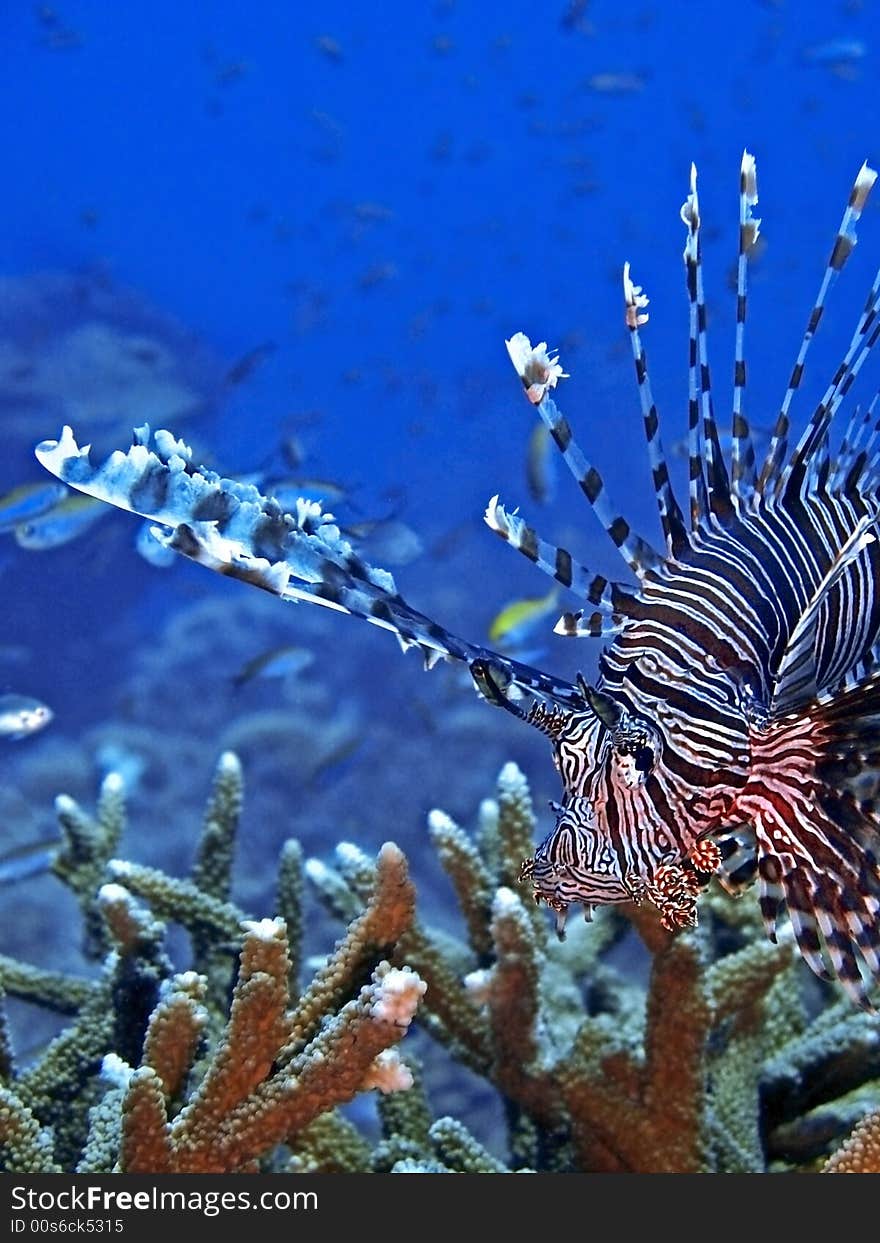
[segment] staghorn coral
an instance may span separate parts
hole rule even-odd
[[[497,798],[481,804],[478,833],[472,837],[437,809],[428,816],[429,832],[462,910],[465,943],[414,923],[396,950],[430,983],[418,1021],[462,1061],[489,1079],[503,1100],[507,1126],[502,1148],[512,1168],[637,1172],[758,1171],[808,1166],[852,1126],[852,1090],[862,1088],[861,1109],[880,1096],[880,1033],[877,1016],[855,1012],[832,993],[810,994],[790,938],[781,934],[777,946],[763,942],[758,914],[720,892],[709,895],[702,927],[681,934],[664,931],[652,909],[631,906],[598,910],[589,924],[573,923],[567,941],[559,944],[511,879],[514,857],[535,832],[528,784],[510,763],[500,773]],[[313,862],[306,872],[332,910],[341,915],[367,890],[371,874],[363,856],[353,865],[351,846],[339,847],[335,867]],[[393,1170],[443,1172],[453,1166],[430,1133],[406,1137],[423,1152],[402,1152]],[[650,960],[644,984],[637,982],[639,942]]]
[[[241,792],[241,773],[236,756],[223,754],[190,881],[106,857],[122,823],[121,786],[107,778],[95,819],[68,800],[58,800],[65,833],[55,870],[77,893],[91,937],[84,948],[108,947],[98,981],[70,980],[9,962],[1,964],[7,989],[76,1017],[33,1066],[16,1076],[9,1061],[0,1109],[0,1139],[4,1168],[12,1170],[106,1172],[228,1172],[272,1166],[278,1146],[291,1146],[304,1131],[317,1138],[344,1124],[330,1111],[364,1091],[405,1091],[413,1077],[390,1049],[406,1034],[426,986],[410,967],[385,961],[381,952],[401,939],[413,917],[414,893],[403,854],[390,842],[380,849],[367,902],[300,997],[291,996],[291,943],[284,919],[248,920],[226,900]],[[176,973],[164,948],[166,919],[189,931],[196,969]],[[286,909],[295,914],[300,883],[293,876],[300,853],[288,843],[283,853],[282,872]],[[228,1013],[219,983],[225,963],[226,988],[235,976]],[[292,947],[299,953],[296,927]]]
[[[824,1173],[880,1173],[880,1111],[876,1111],[863,1118],[846,1142],[829,1159],[823,1168]]]
[[[474,836],[437,809],[427,817],[431,841],[462,912],[463,939],[416,919],[415,893],[402,852],[387,843],[374,860],[349,842],[337,847],[333,862],[303,858],[298,842],[285,842],[279,861],[276,918],[253,919],[231,900],[234,845],[244,787],[237,758],[221,756],[191,875],[185,879],[114,857],[125,818],[121,786],[106,778],[95,817],[63,797],[57,804],[64,831],[54,870],[77,894],[89,934],[87,950],[104,949],[99,976],[92,981],[0,959],[0,980],[9,994],[72,1016],[70,1024],[32,1065],[16,1072],[8,1039],[4,1039],[0,1142],[5,1169],[141,1172],[282,1171],[309,1172],[754,1171],[816,1168],[864,1114],[880,1106],[880,1031],[877,1015],[855,1012],[830,989],[807,981],[787,936],[774,946],[763,941],[756,911],[710,890],[699,929],[665,932],[652,909],[632,906],[599,910],[590,923],[575,920],[561,943],[518,885],[515,864],[536,830],[527,781],[514,764],[503,766],[495,798],[482,801]],[[326,959],[303,959],[303,873],[346,930]],[[876,1123],[866,1123],[826,1168],[863,1168],[870,1159]],[[166,922],[183,927],[191,938],[192,962],[178,970],[166,948]],[[368,1091],[376,1092],[378,1136],[361,1111],[349,1118],[338,1109]],[[500,1103],[499,1126],[487,1127],[481,1115],[487,1092]],[[395,1048],[414,1021],[423,1033],[414,1052]],[[444,1083],[442,1046],[462,1069]],[[298,981],[307,964],[315,970],[302,991]]]

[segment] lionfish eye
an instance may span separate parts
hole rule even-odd
[[[636,768],[642,773],[646,775],[650,772],[653,767],[655,760],[655,755],[653,750],[650,746],[644,745],[637,748],[634,754],[634,763]]]
[[[626,716],[615,731],[612,741],[613,753],[617,771],[624,784],[631,787],[643,784],[654,766],[656,758],[656,749],[652,732],[643,722],[637,722]]]

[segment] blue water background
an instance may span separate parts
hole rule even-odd
[[[699,167],[716,411],[723,420],[730,406],[739,161],[744,145],[757,155],[765,250],[755,268],[747,336],[750,416],[772,423],[855,171],[878,151],[878,7],[871,3],[588,3],[575,23],[564,0],[442,3],[62,3],[5,3],[0,14],[3,170],[0,275],[26,281],[51,271],[104,291],[123,324],[137,302],[174,322],[164,337],[177,351],[205,350],[205,409],[177,429],[223,471],[253,470],[295,429],[309,447],[306,471],[349,488],[352,520],[395,511],[424,537],[426,554],[395,574],[406,597],[454,630],[480,641],[503,602],[549,585],[485,529],[480,515],[495,491],[605,574],[627,577],[572,481],[560,474],[555,502],[542,508],[527,495],[523,463],[533,418],[503,348],[515,330],[560,347],[567,372],[558,400],[627,516],[652,539],[658,535],[620,289],[624,259],[652,299],[645,338],[667,443],[685,434],[687,323],[680,215],[692,159]],[[95,798],[97,737],[138,737],[149,766],[135,797],[126,853],[186,867],[212,765],[239,718],[266,712],[266,747],[246,734],[251,796],[242,831],[243,900],[266,913],[277,847],[290,834],[321,855],[346,836],[371,851],[391,836],[413,855],[426,908],[443,920],[450,893],[425,841],[425,814],[438,804],[469,824],[505,758],[521,762],[542,802],[558,792],[544,741],[479,703],[448,669],[426,674],[386,635],[349,619],[281,605],[187,564],[159,572],[133,552],[136,520],[115,514],[82,539],[50,552],[27,553],[0,536],[0,688],[45,698],[57,714],[49,730],[22,743],[0,742],[9,841],[51,831],[54,793]],[[4,892],[10,950],[62,963],[76,916],[47,880]],[[818,394],[847,341],[880,254],[877,203],[866,212],[860,245],[811,360],[808,395]],[[249,656],[280,642],[307,642],[317,657],[300,688],[265,681],[229,694],[229,678]],[[35,408],[27,425],[4,434],[0,489],[40,477],[32,444],[59,433],[57,412]],[[338,753],[304,780],[283,741],[287,719],[301,748],[344,716]],[[542,664],[565,673],[595,670],[595,648],[541,635]],[[102,449],[124,446],[140,405],[95,436]],[[222,383],[239,359],[269,343],[265,358],[238,384]],[[864,54],[820,52],[836,39],[855,41]]]

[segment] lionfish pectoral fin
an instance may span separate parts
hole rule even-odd
[[[36,457],[47,470],[77,490],[161,525],[163,546],[222,575],[239,579],[288,601],[305,601],[358,617],[397,636],[403,650],[418,648],[428,669],[442,660],[467,664],[479,692],[491,702],[527,719],[534,704],[544,704],[543,726],[557,728],[553,711],[584,710],[584,701],[577,686],[458,637],[412,606],[398,593],[392,574],[369,563],[343,534],[333,517],[315,502],[299,497],[289,511],[252,485],[221,477],[214,472],[193,465],[189,448],[165,429],[154,433],[146,426],[135,430],[132,446],[96,466],[90,461],[88,445],[81,449],[68,426],[57,441],[45,441],[36,447]]]
[[[508,712],[526,723],[536,727],[552,739],[556,738],[568,720],[571,710],[584,711],[585,705],[578,687],[556,681],[548,675],[508,659],[488,649],[475,649],[477,658],[469,660],[468,667],[476,692],[487,702]]]
[[[757,859],[754,826],[746,824],[731,827],[714,836],[721,853],[721,862],[715,874],[716,879],[726,893],[730,896],[738,898],[755,883],[757,876]]]
[[[828,594],[850,568],[854,566],[864,549],[878,538],[873,530],[880,519],[877,513],[864,516],[846,541],[810,598],[793,629],[781,659],[774,683],[770,706],[772,715],[779,715],[789,712],[815,698],[818,692],[816,681],[816,640],[822,605]]]
[[[871,792],[876,786],[877,755],[880,750],[880,674],[873,674],[859,683],[814,700],[805,712],[789,714],[752,733],[752,776],[738,800],[738,811],[754,824],[760,906],[768,936],[775,941],[778,918],[787,911],[798,950],[815,974],[824,979],[837,979],[857,1005],[870,1010],[869,989],[880,984],[880,819]]]

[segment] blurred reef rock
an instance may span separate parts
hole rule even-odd
[[[131,418],[181,420],[204,410],[220,393],[224,368],[203,342],[178,322],[149,304],[140,294],[120,286],[99,270],[82,273],[48,271],[23,277],[0,276],[0,412],[7,437],[30,442],[38,430],[33,420],[82,423],[92,436],[113,435],[130,426]]]

